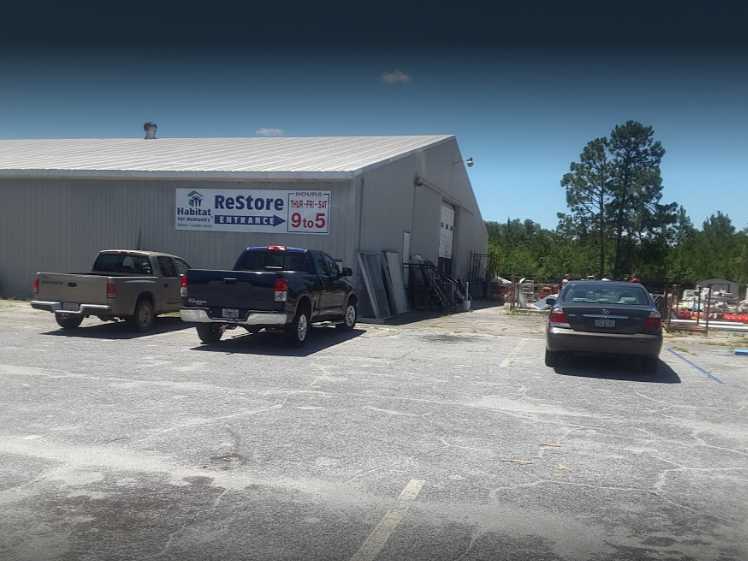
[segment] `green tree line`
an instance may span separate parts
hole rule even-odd
[[[748,284],[748,228],[738,229],[727,215],[719,212],[706,219],[700,229],[694,226],[685,209],[676,203],[663,201],[663,184],[660,167],[666,149],[655,138],[653,128],[633,120],[614,127],[609,136],[591,140],[582,150],[578,161],[572,163],[559,182],[565,193],[568,210],[558,214],[558,224],[555,230],[546,229],[531,220],[510,219],[505,223],[487,222],[491,271],[505,276],[513,274],[547,280],[560,279],[565,273],[577,277],[595,276],[621,279],[632,274],[653,281],[690,283],[707,278],[718,277]]]

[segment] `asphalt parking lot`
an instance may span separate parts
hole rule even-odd
[[[732,355],[728,345],[711,345],[697,339],[667,340],[657,376],[643,374],[626,361],[582,360],[555,370],[544,367],[540,319],[507,315],[494,308],[401,325],[362,325],[347,336],[331,328],[316,328],[307,349],[290,349],[275,335],[233,332],[228,340],[206,347],[175,318],[163,318],[156,332],[142,337],[123,326],[88,320],[74,334],[62,333],[49,314],[32,311],[24,304],[0,301],[0,557],[5,560],[462,560],[748,560],[748,358]]]

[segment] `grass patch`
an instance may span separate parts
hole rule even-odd
[[[718,339],[709,339],[705,341],[706,344],[714,346],[718,346],[734,348],[748,348],[748,337],[740,336],[742,337],[731,338],[733,337],[726,337]]]
[[[550,310],[536,310],[528,309],[516,308],[512,310],[510,309],[508,313],[511,315],[525,316],[529,316],[542,317],[549,314]]]
[[[0,308],[8,308],[15,307],[29,303],[25,300],[21,300],[6,298],[0,298]]]

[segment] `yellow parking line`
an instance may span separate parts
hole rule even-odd
[[[516,346],[510,351],[506,358],[504,358],[500,364],[500,368],[505,368],[509,367],[514,359],[527,341],[527,339],[520,339]]]
[[[367,539],[355,554],[351,557],[351,561],[373,561],[382,550],[391,535],[395,530],[407,512],[412,502],[417,496],[424,484],[424,480],[417,480],[413,479],[408,483],[399,496],[397,504],[394,508],[387,512],[383,518],[370,534]]]

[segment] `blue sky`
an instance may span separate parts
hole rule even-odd
[[[464,154],[476,160],[469,172],[485,219],[529,218],[554,228],[557,212],[565,210],[564,193],[558,181],[589,139],[607,134],[614,125],[632,118],[653,126],[667,151],[663,164],[664,200],[683,203],[696,224],[718,209],[729,214],[740,229],[748,226],[748,59],[742,51],[697,52],[503,48],[388,50],[357,51],[344,49],[273,51],[225,48],[218,50],[116,50],[70,49],[18,52],[0,59],[0,137],[138,137],[145,119],[159,123],[159,136],[254,136],[259,128],[281,129],[286,136],[451,133],[457,136]],[[385,81],[381,75],[398,70],[409,79]]]

